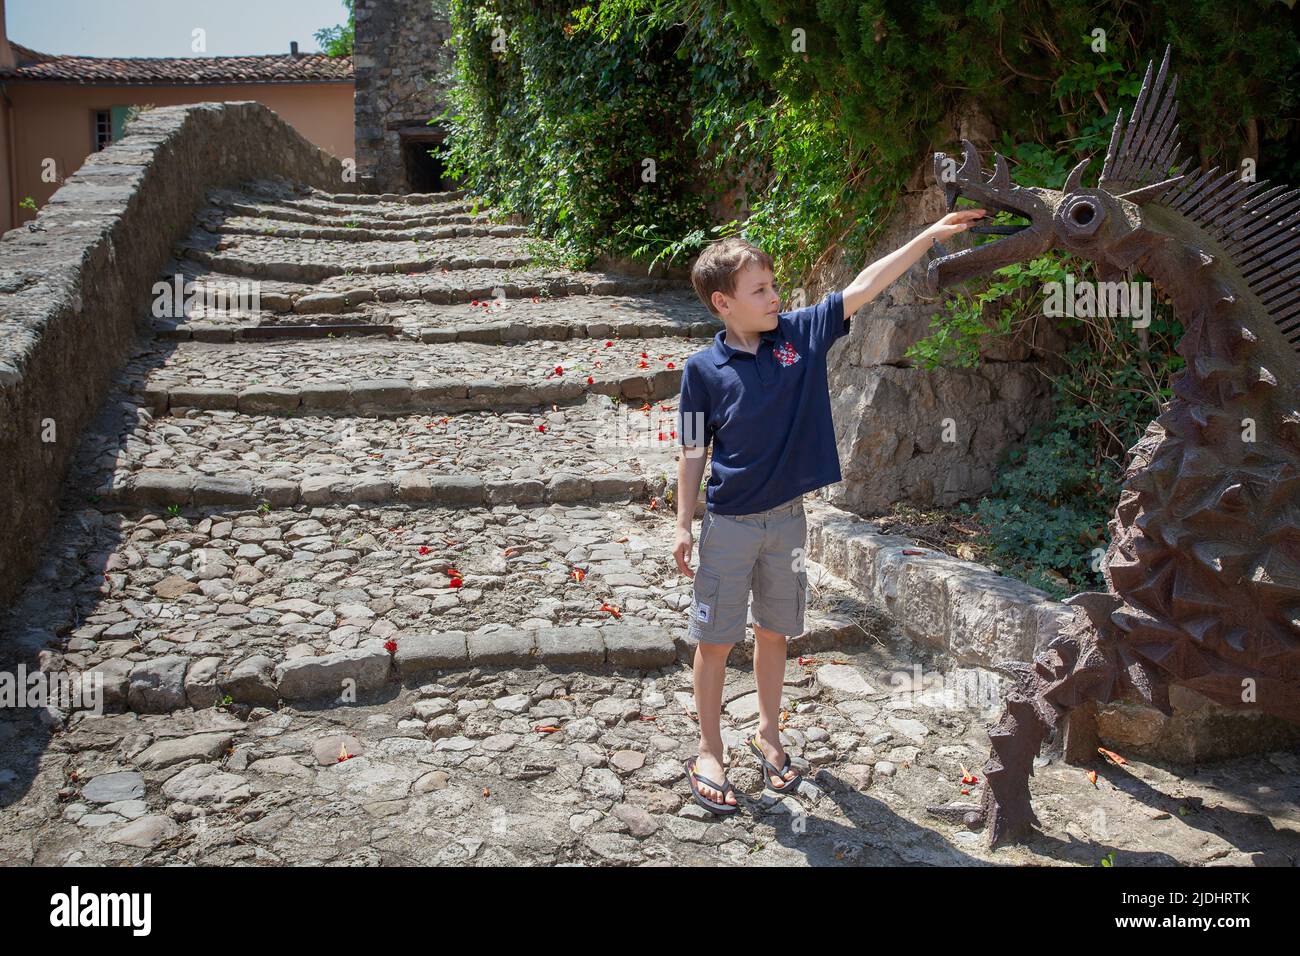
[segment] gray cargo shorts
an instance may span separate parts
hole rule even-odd
[[[693,597],[687,637],[706,644],[733,644],[744,638],[752,589],[752,620],[756,625],[787,636],[797,636],[803,633],[807,586],[807,578],[804,564],[807,527],[802,495],[770,509],[746,515],[723,515],[705,511],[698,544],[699,563],[694,577]]]

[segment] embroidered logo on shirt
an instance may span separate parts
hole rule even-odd
[[[800,359],[800,354],[796,351],[791,343],[787,341],[774,348],[774,357],[784,366],[788,366],[792,365]]]

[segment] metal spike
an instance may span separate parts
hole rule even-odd
[[[1203,185],[1218,171],[1219,167],[1215,166],[1209,170],[1200,174],[1196,179],[1193,184],[1179,200],[1174,203],[1174,208],[1180,211],[1197,198]]]
[[[1287,188],[1286,184],[1282,184],[1259,193],[1243,204],[1238,213],[1233,219],[1230,235],[1237,238],[1244,232],[1249,230],[1260,221],[1257,212],[1257,207],[1260,202],[1266,202]]]
[[[1243,183],[1240,179],[1236,179],[1232,184],[1219,195],[1213,204],[1204,210],[1201,219],[1202,225],[1213,234],[1216,230],[1219,216],[1228,209],[1235,207],[1246,191],[1247,184]]]
[[[1126,143],[1122,152],[1124,157],[1123,174],[1125,178],[1140,183],[1147,166],[1143,161],[1145,151],[1151,132],[1156,111],[1162,104],[1162,92],[1169,65],[1169,58],[1167,54],[1163,59],[1154,83],[1150,83],[1151,63],[1148,68],[1133,116],[1139,120],[1132,141]]]
[[[1067,194],[1076,191],[1080,188],[1082,180],[1082,175],[1091,159],[1085,159],[1077,164],[1068,175],[1062,191]]]
[[[1285,256],[1271,263],[1252,270],[1249,274],[1243,275],[1252,286],[1261,286],[1266,282],[1270,287],[1273,283],[1268,276],[1270,274],[1279,278],[1286,278],[1290,276],[1293,266],[1300,261],[1300,249],[1293,248],[1288,250]]]
[[[1137,128],[1141,125],[1144,115],[1143,111],[1150,87],[1154,63],[1149,61],[1145,76],[1127,125],[1123,142],[1120,147],[1119,158],[1116,171],[1116,177],[1127,181],[1128,161],[1130,154],[1130,148]]]
[[[1284,231],[1294,223],[1294,215],[1300,207],[1300,200],[1293,200],[1285,206],[1277,210],[1273,215],[1266,218],[1258,217],[1250,220],[1242,235],[1229,237],[1230,244],[1236,247],[1254,246],[1263,251],[1279,231]]]
[[[1186,204],[1183,208],[1183,214],[1199,222],[1203,219],[1196,213],[1198,209],[1207,208],[1217,200],[1221,194],[1221,190],[1231,182],[1236,181],[1238,175],[1235,170],[1231,170],[1218,178],[1208,183],[1206,187],[1198,193],[1194,200]]]
[[[1166,144],[1160,152],[1156,160],[1156,167],[1160,169],[1168,169],[1171,162],[1180,146],[1180,139],[1179,134],[1180,128],[1180,124],[1175,124]]]
[[[1181,177],[1175,177],[1135,188],[1120,194],[1117,197],[1140,205],[1158,198],[1168,191],[1172,186],[1181,181]]]
[[[1008,166],[1004,157],[999,153],[995,153],[994,171],[987,184],[990,188],[1000,191],[1010,190],[1011,183]]]
[[[1283,278],[1287,277],[1300,256],[1300,249],[1291,248],[1284,251],[1284,255],[1271,262],[1251,269],[1250,273],[1243,276],[1254,288],[1258,289],[1270,287],[1276,280],[1269,277]]]
[[[1279,227],[1258,238],[1249,240],[1251,247],[1251,266],[1254,267],[1255,263],[1269,263],[1275,261],[1290,248],[1297,248],[1296,241],[1300,235],[1294,227]]]
[[[1300,327],[1300,303],[1297,303],[1284,313],[1275,318],[1275,322],[1283,333],[1288,335]]]
[[[1296,286],[1294,282],[1290,283],[1284,283],[1268,294],[1259,298],[1261,302],[1266,308],[1270,306],[1281,298],[1290,296],[1295,294]]]
[[[1225,233],[1234,228],[1243,220],[1252,215],[1252,205],[1257,201],[1271,192],[1286,188],[1285,184],[1258,192],[1246,199],[1234,210],[1225,216],[1225,221],[1220,225],[1220,230]],[[1254,185],[1258,189],[1264,186],[1269,181],[1260,181]]]
[[[1159,112],[1147,125],[1147,135],[1139,140],[1135,145],[1137,157],[1141,164],[1141,170],[1150,174],[1154,166],[1154,160],[1163,146],[1163,136],[1169,123],[1173,117],[1170,113],[1171,109],[1176,113],[1176,103],[1173,97],[1178,77],[1173,77],[1168,90],[1156,94]],[[1163,67],[1157,82],[1158,87],[1164,75]]]
[[[1284,269],[1286,265],[1296,253],[1300,253],[1300,245],[1296,241],[1300,236],[1293,230],[1291,235],[1278,246],[1259,252],[1257,263],[1254,258],[1252,249],[1252,260],[1248,271],[1243,273],[1243,277],[1249,279],[1266,269],[1277,271]]]
[[[1300,195],[1300,190],[1294,190],[1275,197],[1264,207],[1260,207],[1256,214],[1239,233],[1234,234],[1233,238],[1238,243],[1248,242],[1255,243],[1263,240],[1271,229],[1279,223],[1279,217],[1268,209],[1279,203],[1289,204],[1279,208],[1284,211],[1294,205],[1295,196]]]
[[[961,139],[963,150],[963,162],[957,173],[957,179],[969,179],[982,178],[982,167],[976,147],[968,139]]]
[[[1121,107],[1118,111],[1106,152],[1101,173],[1099,177],[1099,185],[1104,187],[1107,182],[1115,178],[1113,170],[1117,160],[1117,145],[1124,122],[1124,111]]]
[[[1266,299],[1272,301],[1282,289],[1300,282],[1300,277],[1290,270],[1284,272],[1271,268],[1269,272],[1247,281],[1247,285],[1251,286],[1251,290],[1262,303]]]
[[[1280,317],[1274,319],[1275,323],[1284,335],[1289,335],[1296,331],[1300,326],[1300,316],[1293,311],[1284,316]]]

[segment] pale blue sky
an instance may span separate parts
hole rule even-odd
[[[320,50],[313,36],[317,29],[344,23],[348,14],[340,0],[5,0],[8,37],[13,41],[45,53],[119,57],[134,56],[180,56],[288,53],[290,41],[297,40],[302,53]],[[206,30],[206,53],[192,51],[192,31],[197,27]]]

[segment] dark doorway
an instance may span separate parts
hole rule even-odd
[[[455,185],[446,175],[442,155],[444,134],[440,131],[430,131],[426,127],[410,131],[401,131],[402,162],[408,191],[418,193],[439,192],[454,189]]]

